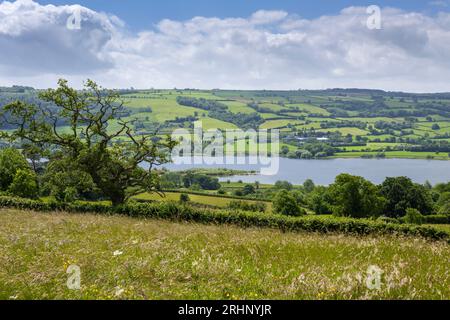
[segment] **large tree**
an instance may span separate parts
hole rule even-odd
[[[378,187],[361,177],[349,175],[350,174],[342,174],[336,177],[335,183],[329,187],[329,192],[332,203],[332,209],[334,214],[338,216],[347,216],[359,218],[380,216],[385,205],[386,200],[378,195]]]
[[[70,161],[73,168],[86,173],[90,176],[98,189],[116,205],[124,203],[130,196],[143,191],[158,191],[158,174],[152,169],[170,161],[170,151],[176,144],[168,137],[164,139],[158,139],[153,135],[137,135],[134,131],[133,121],[124,120],[124,103],[118,92],[101,88],[94,81],[88,80],[85,84],[85,88],[79,91],[71,88],[66,80],[60,79],[56,89],[50,89],[40,92],[39,98],[46,103],[42,105],[31,105],[21,101],[15,102],[4,107],[1,114],[1,118],[4,123],[16,128],[12,133],[7,134],[7,137],[15,141],[34,145],[47,150],[52,154],[59,154],[55,161]],[[127,142],[119,143],[118,137]],[[61,125],[66,125],[65,131],[61,129]],[[141,168],[144,163],[147,169]]]
[[[394,178],[388,178],[382,183],[380,191],[382,196],[383,196],[388,200],[385,210],[385,215],[396,218],[405,216],[408,208],[416,209],[424,215],[429,215],[433,213],[433,202],[429,190],[422,185],[413,183],[411,179],[406,177],[398,177]]]

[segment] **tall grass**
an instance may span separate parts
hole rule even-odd
[[[450,246],[443,242],[429,242],[419,238],[384,236],[371,236],[321,235],[313,233],[286,233],[271,229],[243,229],[232,226],[210,226],[115,216],[106,216],[86,214],[39,213],[0,209],[0,299],[450,299],[449,259]],[[69,265],[78,265],[81,270],[81,291],[69,290],[66,285],[68,275],[66,271]],[[380,291],[366,286],[367,271],[370,266],[377,266],[382,272]]]

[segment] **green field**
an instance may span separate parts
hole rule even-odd
[[[275,299],[443,299],[450,300],[450,285],[448,275],[448,260],[450,248],[446,243],[432,243],[419,239],[388,237],[358,237],[338,235],[323,235],[300,233],[285,233],[268,229],[244,229],[226,226],[211,226],[100,215],[53,213],[46,214],[2,209],[0,216],[0,299],[192,299],[254,300]],[[69,290],[66,284],[69,276],[66,272],[70,265],[80,267],[81,290]],[[366,283],[370,278],[370,266],[378,268],[381,272],[380,286],[369,288]]]
[[[260,127],[260,129],[276,129],[285,127],[289,125],[296,125],[300,123],[301,123],[301,121],[291,120],[271,120],[264,122]]]
[[[445,153],[423,152],[394,151],[390,152],[383,152],[386,158],[398,158],[419,159],[423,159],[444,160],[450,160],[449,154]],[[369,155],[376,156],[379,152],[344,152],[335,154],[334,158],[358,158]]]
[[[238,201],[232,198],[211,196],[206,195],[190,194],[187,192],[189,195],[190,201],[197,204],[212,206],[220,208],[224,208],[228,206],[232,201]],[[174,192],[166,192],[164,197],[154,193],[150,194],[142,194],[135,197],[137,199],[143,200],[160,201],[180,201],[180,193]],[[272,208],[272,203],[266,201],[268,213]],[[238,200],[243,201],[251,203],[255,203],[257,201],[247,200]]]
[[[364,130],[362,130],[358,128],[349,128],[344,127],[340,128],[333,128],[317,130],[320,132],[340,132],[343,136],[350,134],[354,136],[364,136],[368,134],[368,132]]]
[[[387,147],[388,148],[393,148],[399,145],[400,144],[394,143],[367,143],[367,145],[366,146],[362,146],[346,147],[345,148],[346,151],[360,151],[364,150],[377,151],[385,151]]]

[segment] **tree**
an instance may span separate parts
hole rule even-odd
[[[245,185],[242,191],[244,196],[250,195],[255,193],[255,189],[253,185]]]
[[[329,187],[329,191],[332,201],[332,209],[334,214],[338,216],[348,216],[357,218],[370,217],[375,217],[380,216],[383,210],[386,200],[378,195],[378,190],[375,185],[361,177],[349,175],[350,174],[342,174],[336,177],[335,183]]]
[[[18,170],[24,170],[29,169],[29,165],[26,160],[24,156],[17,150],[12,148],[8,148],[6,149],[0,150],[0,190],[5,191],[9,188],[15,177]]]
[[[450,215],[450,192],[445,192],[441,194],[437,203],[438,211],[439,214]]]
[[[8,191],[12,194],[19,197],[26,198],[31,198],[33,199],[38,197],[38,190],[37,177],[35,173],[30,169],[18,169]]]
[[[306,193],[310,193],[314,190],[315,186],[314,182],[310,179],[307,179],[303,184],[304,189]]]
[[[326,187],[320,186],[315,188],[313,192],[309,194],[308,201],[309,208],[319,215],[325,215],[332,214],[331,201],[329,194]]]
[[[42,149],[42,147],[35,145],[26,143],[22,145],[22,152],[25,158],[29,160],[33,169],[33,170],[36,174],[41,173],[42,173],[43,169],[43,166],[41,162],[41,159],[46,156],[46,152]]]
[[[282,190],[278,192],[273,201],[273,211],[278,214],[289,216],[299,216],[307,214],[299,205],[297,201],[293,195],[289,191],[285,190]]]
[[[425,186],[413,183],[411,179],[406,177],[397,177],[395,178],[387,178],[381,186],[380,193],[387,201],[384,212],[385,216],[397,218],[405,216],[407,208],[416,209],[424,215],[429,215],[433,213],[433,203],[430,192]]]
[[[218,179],[218,178],[207,176],[209,175],[195,174],[188,172],[187,174],[183,176],[182,181],[183,179],[183,184],[185,188],[191,188],[191,190],[194,186],[198,186],[198,189],[209,190],[219,190],[221,187],[220,183]]]
[[[186,203],[190,202],[190,198],[188,194],[184,193],[180,194],[180,203]]]
[[[280,190],[285,190],[289,191],[293,189],[293,185],[290,182],[286,181],[277,181],[275,184],[275,188],[276,188]]]
[[[435,130],[436,131],[441,129],[442,128],[438,125],[440,124],[435,123],[434,125],[433,123],[432,130]]]
[[[163,140],[157,139],[151,135],[136,135],[132,127],[134,121],[127,121],[121,118],[125,113],[123,107],[124,103],[118,92],[104,89],[91,80],[87,80],[84,90],[78,91],[69,87],[67,81],[60,79],[57,89],[50,89],[40,92],[39,97],[47,105],[31,105],[19,100],[4,107],[0,115],[3,123],[16,128],[12,133],[6,134],[9,139],[17,141],[22,141],[39,146],[46,146],[47,151],[53,152],[58,151],[69,161],[76,165],[79,170],[89,175],[96,186],[104,196],[110,199],[114,205],[122,204],[131,196],[143,191],[158,191],[159,174],[153,169],[169,161],[169,151],[176,145],[169,137]],[[126,137],[128,142],[118,144],[117,139],[122,136]],[[63,132],[57,128],[62,124],[66,124],[69,129]],[[147,169],[141,168],[144,163]]]

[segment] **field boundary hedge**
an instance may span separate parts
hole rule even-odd
[[[450,215],[430,215],[428,216],[423,216],[423,224],[432,224],[439,225],[450,224]],[[381,220],[388,223],[404,224],[406,219],[402,218],[392,218],[382,217]]]
[[[263,198],[264,199],[250,198],[242,197],[230,195],[211,194],[203,192],[186,190],[187,191],[176,189],[165,189],[161,191],[167,193],[176,193],[180,194],[184,193],[194,195],[211,197],[216,198],[224,198],[232,200],[236,200],[249,201],[255,202],[272,203],[271,199]],[[136,196],[139,197],[139,195]]]
[[[115,207],[106,204],[82,203],[67,204],[54,202],[46,202],[10,197],[0,196],[0,208],[13,208],[23,210],[31,210],[43,212],[64,211],[71,213],[91,213],[111,215],[117,214],[131,217],[154,218],[174,221],[193,222],[207,224],[220,224],[234,225],[246,228],[251,227],[272,228],[281,230],[285,232],[297,232],[301,231],[323,233],[341,233],[351,235],[393,235],[421,237],[426,239],[450,242],[450,234],[434,228],[381,222],[362,219],[341,218],[301,217],[292,217],[270,214],[236,211],[214,210],[195,208],[173,202],[155,203],[132,203]]]

